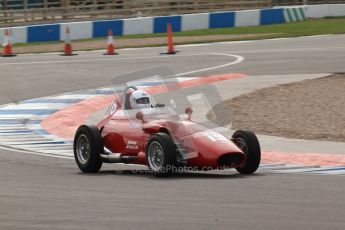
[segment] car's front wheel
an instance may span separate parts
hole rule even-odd
[[[99,171],[102,165],[102,161],[100,155],[104,150],[102,139],[99,131],[96,126],[91,126],[83,125],[78,128],[74,140],[74,154],[75,160],[78,166],[82,172],[89,173],[95,173]]]
[[[176,150],[175,145],[173,141],[169,135],[165,133],[158,133],[153,135],[152,135],[148,142],[146,150],[147,161],[149,169],[153,172],[154,175],[159,177],[166,176],[170,175],[173,170],[173,168],[176,163]]]
[[[247,157],[245,164],[241,167],[236,168],[237,171],[242,174],[251,174],[255,172],[258,168],[260,164],[261,158],[261,151],[259,142],[254,132],[246,130],[238,130],[233,134],[232,138],[235,144],[246,154],[246,159]]]

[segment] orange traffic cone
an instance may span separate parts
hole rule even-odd
[[[115,47],[113,39],[113,33],[111,29],[109,29],[108,32],[107,48],[107,52],[103,55],[116,55],[119,54],[115,52]]]
[[[175,51],[173,41],[173,35],[171,23],[168,23],[167,26],[167,37],[168,49],[167,53],[163,53],[166,54],[177,54],[175,53],[179,51]]]
[[[3,46],[4,47],[2,57],[12,57],[17,55],[13,54],[12,50],[12,46],[11,41],[10,31],[9,29],[5,29],[5,36],[4,41],[5,39]]]
[[[76,55],[78,54],[73,54],[72,43],[71,45],[70,31],[69,27],[66,27],[65,34],[65,39],[64,50],[64,54],[60,54],[63,56],[71,56]]]

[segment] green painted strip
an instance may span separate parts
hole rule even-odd
[[[286,9],[286,11],[289,17],[289,22],[293,22],[293,19],[291,14],[290,9]]]
[[[290,9],[287,9],[288,14],[289,16],[290,22],[293,22],[294,20],[292,13]]]
[[[306,20],[305,12],[305,8],[301,8],[303,7],[299,8],[300,13],[302,17],[302,20]]]
[[[301,18],[297,9],[298,8],[294,8],[292,9],[296,19],[296,21],[301,21]]]
[[[290,22],[290,20],[286,9],[284,9],[284,18],[286,23]]]

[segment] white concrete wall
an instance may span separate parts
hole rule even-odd
[[[70,36],[72,40],[79,39],[84,39],[91,38],[92,36],[92,32],[93,22],[91,21],[87,21],[85,22],[81,22],[65,23],[61,23],[60,26],[60,40],[63,41],[65,40],[65,35],[66,35],[65,31],[68,26],[70,29]]]
[[[308,5],[306,10],[306,14],[307,18],[321,18],[335,16],[345,16],[345,4],[323,4],[321,5]]]
[[[307,18],[323,18],[327,16],[328,14],[328,5],[309,5],[306,9],[306,14]]]
[[[149,34],[153,33],[153,18],[151,17],[145,17],[141,18],[137,18],[125,19],[123,21],[123,35],[145,34]]]
[[[11,30],[12,33],[11,38],[12,43],[26,43],[27,41],[27,28],[25,27],[12,27]],[[0,44],[3,45],[5,36],[5,29],[7,28],[0,28]]]
[[[332,4],[328,5],[328,15],[326,16],[345,16],[345,4]]]
[[[203,13],[199,14],[194,14],[182,15],[182,23],[181,30],[184,31],[201,29],[205,29],[209,28],[209,13]]]
[[[258,10],[246,10],[244,11],[236,11],[235,14],[235,27],[246,26],[253,26],[260,25],[260,11]]]

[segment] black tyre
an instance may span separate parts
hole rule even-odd
[[[247,158],[247,159],[243,167],[239,167],[235,169],[242,174],[251,174],[255,172],[258,168],[260,164],[261,156],[261,151],[259,142],[256,136],[252,131],[244,130],[239,130],[234,133],[232,137],[235,144],[246,154]]]
[[[170,175],[172,173],[174,165],[176,164],[176,149],[175,145],[173,141],[169,135],[165,133],[159,133],[152,135],[148,142],[146,150],[146,155],[149,169],[151,170],[155,176],[162,177]]]
[[[89,173],[95,173],[99,171],[102,165],[102,161],[100,156],[104,151],[104,147],[100,133],[96,126],[91,126],[83,125],[78,128],[74,140],[74,154],[75,160],[78,166],[82,172]]]

